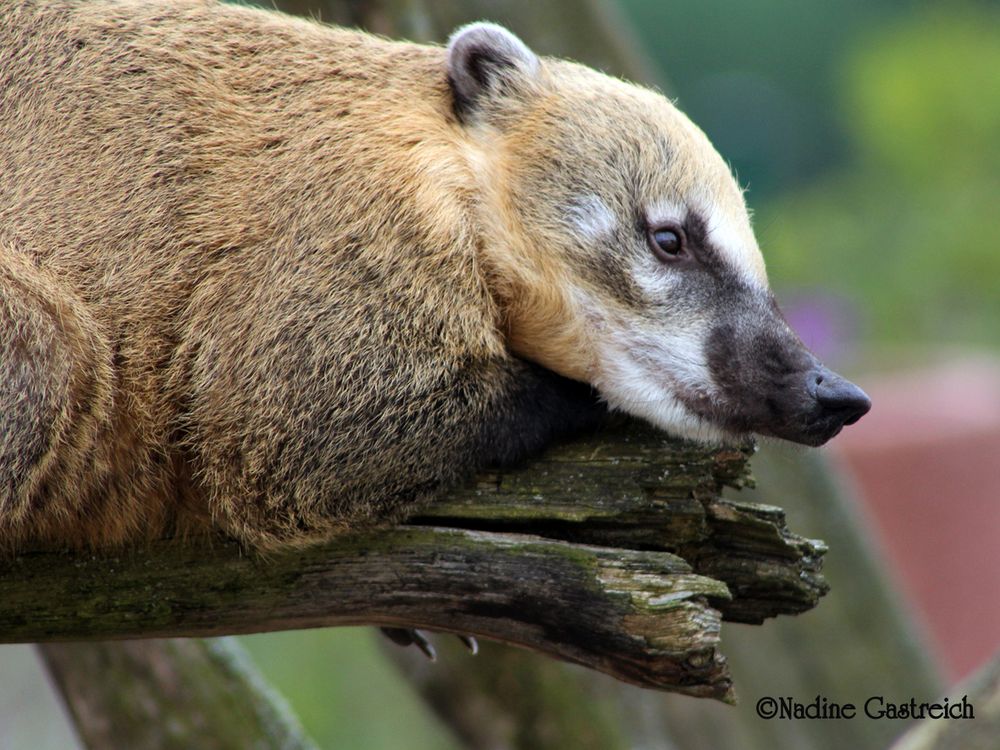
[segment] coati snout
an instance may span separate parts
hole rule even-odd
[[[709,368],[720,392],[718,398],[709,405],[704,416],[721,424],[732,433],[758,433],[812,446],[821,445],[867,413],[871,406],[870,399],[859,387],[822,365],[788,326],[773,297],[744,292],[751,300],[737,300],[723,311],[713,326],[705,347]],[[696,401],[690,407],[696,410],[704,405]]]

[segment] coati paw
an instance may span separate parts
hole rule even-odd
[[[380,629],[384,635],[396,644],[404,647],[414,645],[431,661],[436,661],[436,651],[423,631],[417,629],[382,627]],[[460,634],[456,636],[474,656],[478,653],[478,643],[475,637],[468,635]]]

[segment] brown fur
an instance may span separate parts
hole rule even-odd
[[[570,63],[533,59],[474,101],[460,97],[446,49],[393,42],[263,11],[202,0],[6,0],[0,14],[0,546],[32,541],[94,545],[218,526],[254,547],[299,543],[400,516],[440,487],[484,463],[510,461],[594,420],[591,390],[552,374],[600,385],[605,365],[599,340],[608,320],[646,321],[655,307],[622,269],[632,258],[648,262],[645,239],[630,235],[636,204],[695,197],[729,222],[730,252],[757,286],[767,284],[739,189],[703,134],[662,97]],[[567,224],[566,202],[579,191],[599,193],[620,220],[618,244],[588,245]],[[604,300],[599,324],[580,298]],[[520,47],[504,41],[498,55],[518,57]]]
[[[0,363],[3,431],[0,453],[0,542],[104,543],[201,528],[212,522],[254,546],[305,541],[398,515],[438,486],[484,461],[513,457],[518,450],[484,447],[483,429],[496,414],[514,424],[506,399],[524,400],[525,366],[507,353],[499,312],[480,266],[475,181],[463,153],[466,137],[453,112],[442,49],[396,43],[251,9],[194,0],[132,1],[17,0],[0,8]]]

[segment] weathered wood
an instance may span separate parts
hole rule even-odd
[[[714,452],[670,439],[627,420],[589,438],[556,448],[520,469],[479,479],[474,488],[452,492],[407,526],[337,539],[326,544],[260,558],[244,554],[232,541],[157,542],[144,548],[97,555],[34,551],[0,564],[0,642],[215,635],[331,625],[376,624],[465,633],[515,644],[593,668],[638,685],[730,700],[732,682],[718,648],[721,614],[751,622],[813,606],[826,587],[817,570],[823,546],[789,534],[777,509],[719,500],[721,486],[745,482],[745,451]]]
[[[670,554],[588,547],[537,538],[450,529],[396,529],[261,560],[240,555],[235,545],[220,541],[212,547],[157,544],[145,552],[106,557],[66,557],[49,554],[26,554],[3,573],[4,612],[0,616],[0,641],[25,641],[189,635],[215,635],[331,625],[366,624],[410,626],[464,633],[515,643],[596,668],[639,684],[725,698],[731,688],[723,660],[717,652],[720,616],[707,602],[728,596],[724,584],[692,573],[684,561]]]
[[[820,573],[825,544],[789,533],[782,510],[773,506],[720,499],[721,487],[741,488],[749,482],[748,464],[751,448],[712,451],[696,445],[669,439],[646,425],[625,419],[594,435],[557,448],[519,471],[481,476],[473,491],[450,494],[410,521],[414,524],[428,523],[511,532],[529,532],[576,543],[673,552],[688,561],[695,571],[722,581],[740,595],[716,603],[727,620],[754,623],[779,614],[793,614],[812,608],[828,588]]]
[[[723,627],[722,640],[740,700],[736,707],[643,690],[519,650],[487,646],[476,659],[463,658],[459,645],[436,639],[441,664],[429,667],[419,655],[391,648],[386,651],[438,715],[465,741],[465,747],[527,750],[552,747],[607,748],[625,747],[769,750],[883,750],[900,730],[899,722],[870,720],[864,717],[841,721],[765,721],[755,714],[755,704],[762,696],[787,696],[807,702],[819,694],[832,701],[861,703],[872,694],[898,700],[934,701],[943,689],[910,615],[900,604],[882,560],[871,550],[864,520],[823,453],[770,444],[753,458],[756,488],[739,492],[741,498],[786,502],[795,527],[827,536],[832,550],[823,565],[834,593],[821,606],[802,617],[780,618],[762,628]],[[979,735],[979,701],[975,720],[948,723],[947,731],[957,743],[964,732]]]
[[[194,747],[205,750],[316,750],[316,746],[305,734],[282,700],[269,690],[241,647],[233,639],[193,640],[151,640],[116,643],[51,643],[38,647],[49,672],[68,707],[81,740],[90,750],[187,750]]]

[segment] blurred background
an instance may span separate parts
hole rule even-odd
[[[760,500],[787,508],[792,529],[830,542],[827,569],[833,590],[813,613],[752,628],[727,625],[722,636],[743,701],[737,708],[632,690],[562,666],[534,665],[530,680],[509,666],[498,671],[493,690],[518,692],[560,686],[538,698],[534,717],[494,705],[495,747],[568,747],[556,715],[575,706],[579,747],[885,747],[906,725],[870,722],[770,726],[751,715],[761,694],[856,701],[883,690],[900,699],[931,699],[968,676],[1000,648],[1000,39],[1000,10],[996,3],[899,0],[551,0],[541,3],[494,0],[288,0],[275,3],[284,10],[420,41],[441,41],[459,23],[488,18],[506,24],[539,52],[564,56],[661,88],[705,130],[744,184],[773,285],[791,322],[821,358],[865,387],[875,400],[872,413],[818,454],[765,445],[755,463]],[[402,679],[395,661],[413,678],[423,668],[384,648],[369,628],[261,635],[241,639],[277,688],[285,693],[311,733],[324,748],[457,748],[472,743],[441,704],[429,712],[413,684]],[[0,658],[0,748],[74,748],[74,741],[28,647],[2,646]],[[479,669],[523,658],[488,648]],[[444,659],[467,658],[448,650]],[[626,716],[631,729],[615,728]]]

